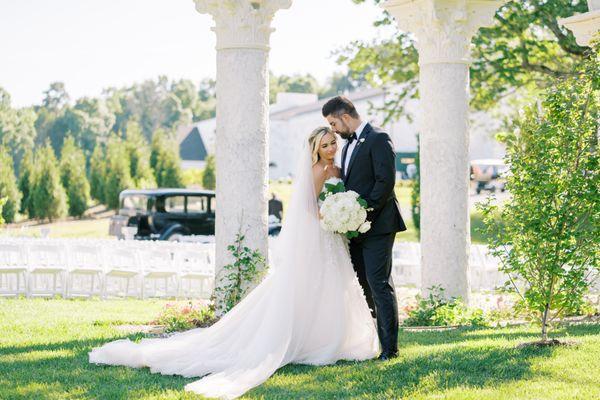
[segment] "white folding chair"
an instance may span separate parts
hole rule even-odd
[[[29,287],[28,296],[50,296],[59,295],[66,298],[66,279],[67,265],[63,246],[59,243],[51,243],[47,241],[38,242],[34,241],[27,246],[29,271]]]
[[[504,286],[509,277],[500,270],[500,260],[492,255],[491,255],[487,246],[481,246],[481,256],[483,260],[484,282],[485,289],[493,291],[497,290],[500,287]]]
[[[420,262],[420,250],[419,243],[403,242],[398,242],[394,245],[393,252],[393,268],[392,272],[395,286],[402,287],[400,286],[415,287],[419,288],[421,285]]]
[[[485,288],[485,255],[481,253],[486,250],[480,245],[470,245],[469,262],[469,275],[471,291],[474,292],[479,292]]]
[[[122,248],[119,246],[111,246],[104,249],[103,255],[105,268],[102,291],[102,298],[107,298],[108,296],[127,297],[131,295],[131,289],[133,289],[133,293],[132,297],[142,297],[141,278],[140,280],[141,272],[137,253],[134,249],[126,248]]]
[[[214,270],[210,264],[210,256],[207,250],[187,250],[176,253],[175,258],[176,267],[179,271],[180,284],[179,287],[179,297],[196,297],[208,300],[212,295],[214,288]],[[194,291],[193,282],[198,282],[198,291]]]
[[[140,252],[140,262],[143,269],[142,278],[142,298],[153,297],[175,297],[178,295],[179,285],[177,269],[173,265],[171,253],[167,249],[159,250],[148,250]],[[163,290],[159,289],[158,282],[164,283]],[[149,285],[153,289],[149,292]],[[172,287],[171,291],[168,289]]]
[[[7,243],[0,243],[0,295],[12,295],[17,296],[20,294],[28,295],[28,283],[27,278],[28,274],[27,259],[25,250],[22,245]]]
[[[76,244],[68,247],[67,254],[68,265],[67,288],[67,297],[73,297],[79,295],[84,295],[90,297],[96,294],[101,297],[102,293],[104,274],[104,261],[99,247],[95,245]],[[89,285],[83,285],[83,279],[89,280]],[[76,287],[75,283],[80,283],[79,288]]]

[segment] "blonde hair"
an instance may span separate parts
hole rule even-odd
[[[310,150],[311,148],[312,161],[312,165],[315,165],[319,161],[320,157],[318,152],[320,143],[322,139],[325,135],[329,133],[334,133],[329,127],[324,126],[316,129],[310,134],[308,139],[309,145]]]

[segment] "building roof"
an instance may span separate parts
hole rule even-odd
[[[272,119],[286,120],[302,114],[316,112],[320,113],[323,106],[329,99],[322,99],[315,103],[286,109],[280,111],[269,113]],[[383,95],[386,92],[380,88],[372,88],[347,94],[347,97],[354,102],[365,100]]]
[[[204,161],[208,154],[205,144],[198,128],[195,124],[181,127],[177,131],[177,138],[179,145],[179,150],[180,158],[185,161]]]

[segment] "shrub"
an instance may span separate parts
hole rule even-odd
[[[574,76],[563,80],[547,90],[540,104],[530,106],[515,124],[514,132],[502,136],[507,148],[506,162],[510,169],[506,187],[512,197],[500,208],[489,201],[481,206],[491,253],[501,259],[502,271],[509,276],[512,289],[521,297],[520,306],[532,319],[541,323],[541,341],[548,341],[549,324],[568,310],[577,309],[582,302],[592,277],[598,274],[600,267],[600,203],[597,198],[600,185],[600,170],[598,150],[598,120],[600,116],[600,65],[596,52],[577,70]],[[495,218],[496,213],[500,215],[500,225]]]
[[[200,302],[195,304],[191,301],[184,305],[167,303],[157,318],[150,323],[164,326],[166,332],[182,331],[200,327],[206,327],[211,325],[216,321],[214,305],[203,306]]]
[[[429,289],[430,293],[427,298],[417,297],[418,302],[416,307],[407,309],[408,317],[403,323],[404,326],[453,326],[457,325],[464,326],[488,326],[489,324],[482,310],[474,308],[468,308],[459,298],[454,298],[447,300],[444,295],[444,289],[438,286],[435,286]]]

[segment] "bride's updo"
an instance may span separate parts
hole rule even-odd
[[[308,139],[309,145],[310,150],[311,148],[312,161],[312,165],[316,164],[320,160],[319,151],[319,147],[322,137],[329,133],[333,133],[330,127],[323,126],[316,129],[311,133]]]

